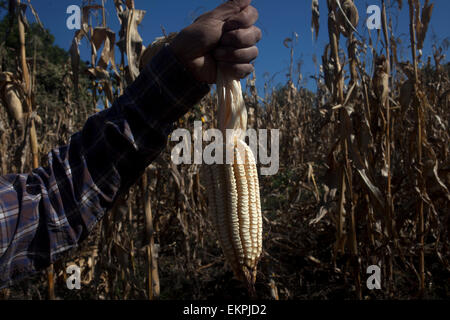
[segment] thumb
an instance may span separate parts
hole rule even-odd
[[[242,10],[248,6],[249,6],[252,0],[229,0],[210,12],[210,17],[216,19],[224,21],[236,14],[237,14]]]

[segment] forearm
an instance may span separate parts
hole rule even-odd
[[[36,169],[28,175],[8,175],[0,178],[0,288],[15,280],[44,268],[56,260],[66,251],[77,246],[89,233],[113,203],[119,192],[127,190],[136,180],[148,165],[165,147],[168,135],[172,129],[172,123],[185,113],[207,93],[210,87],[198,82],[178,63],[169,49],[164,48],[143,71],[139,77],[114,104],[111,108],[96,114],[89,118],[82,130],[72,136],[67,146],[56,148],[49,153],[49,166]]]

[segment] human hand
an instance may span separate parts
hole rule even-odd
[[[258,55],[256,44],[261,38],[261,30],[254,25],[258,18],[258,11],[250,5],[251,0],[230,0],[213,10],[202,15],[192,24],[181,31],[174,39],[170,45],[177,57],[194,76],[199,81],[206,82],[211,84],[216,82],[217,68],[221,67],[233,77],[239,79],[244,78],[253,71],[254,67],[251,63]]]

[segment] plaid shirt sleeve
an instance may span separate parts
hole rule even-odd
[[[49,154],[49,166],[35,169],[29,174],[13,174],[0,177],[0,289],[18,280],[45,268],[58,259],[62,254],[75,247],[84,239],[112,205],[119,192],[127,190],[166,146],[168,134],[173,130],[173,122],[184,114],[210,90],[207,84],[198,82],[178,61],[169,47],[164,47],[151,61],[136,80],[111,107],[90,117],[80,132],[74,134],[67,145],[53,149]]]

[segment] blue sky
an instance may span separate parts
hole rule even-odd
[[[318,71],[312,60],[314,53],[319,61],[328,38],[326,26],[327,15],[326,0],[319,0],[321,13],[320,22],[321,26],[317,42],[312,42],[311,27],[311,0],[254,0],[253,5],[259,10],[260,18],[257,24],[263,31],[263,38],[259,44],[260,54],[255,63],[257,74],[257,82],[258,88],[262,88],[267,75],[273,76],[272,85],[285,82],[289,63],[289,50],[283,46],[283,40],[295,32],[300,36],[295,49],[295,59],[303,61],[302,70],[303,78],[309,82],[302,84],[311,89],[315,89],[314,81],[307,79]],[[135,8],[147,10],[146,15],[140,27],[140,33],[146,45],[156,37],[162,35],[161,26],[168,32],[177,31],[191,23],[198,15],[215,7],[220,4],[221,0],[169,0],[165,1],[157,0],[135,0]],[[82,0],[33,0],[33,4],[45,26],[56,37],[56,44],[65,49],[69,49],[74,32],[66,28],[66,8],[73,4],[81,5]],[[449,37],[450,17],[450,0],[434,0],[435,6],[432,20],[424,50],[425,55],[429,55],[432,42],[433,33],[439,41]],[[409,41],[407,0],[403,0],[404,8],[398,15],[398,25],[395,29],[396,36],[401,36],[405,44]],[[381,0],[356,0],[360,15],[359,31],[363,36],[367,36],[369,32],[365,26],[366,12],[367,5],[381,5]],[[107,24],[115,31],[119,31],[119,25],[113,4],[113,0],[106,0]],[[84,60],[89,60],[89,49],[85,41],[80,49]],[[403,52],[404,56],[410,58],[410,49],[405,45]],[[372,37],[376,37],[376,32],[372,32]],[[391,12],[398,14],[397,10]]]

